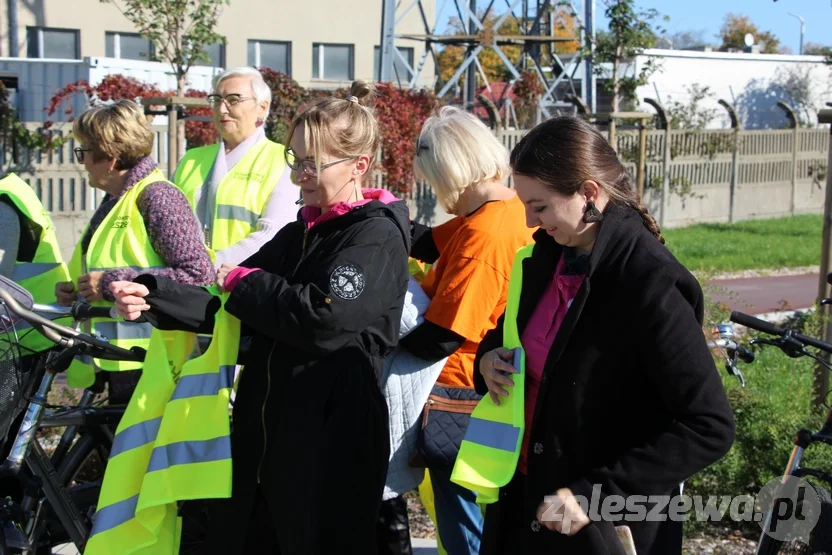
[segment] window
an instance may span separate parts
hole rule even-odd
[[[79,30],[36,27],[27,27],[27,57],[34,58],[80,59],[79,42]]]
[[[287,42],[264,41],[258,40],[248,40],[248,65],[258,68],[263,67],[269,68],[287,75],[291,75],[291,43]]]
[[[208,62],[202,61],[198,62],[200,65],[207,64],[213,67],[225,67],[225,45],[222,43],[216,43],[205,47],[204,51],[211,60]]]
[[[313,79],[320,79],[340,81],[347,81],[353,79],[354,69],[353,45],[321,44],[313,44],[313,66],[312,75]]]
[[[408,69],[399,56],[394,51],[393,81],[405,82],[409,82],[412,76]],[[411,47],[395,47],[398,51],[407,61],[410,67],[413,67],[414,61],[414,49]],[[377,80],[379,75],[380,63],[380,46],[375,46],[374,51],[373,80]]]
[[[114,32],[105,32],[106,56],[112,58],[152,61],[153,46],[151,41],[138,34]]]

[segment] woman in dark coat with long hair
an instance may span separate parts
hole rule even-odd
[[[626,171],[605,138],[593,126],[574,116],[561,116],[535,127],[513,150],[511,160],[516,190],[526,208],[527,226],[538,227],[532,256],[523,261],[523,281],[517,322],[526,358],[525,392],[511,390],[512,354],[502,347],[502,319],[480,344],[476,360],[478,390],[498,401],[506,395],[525,395],[525,433],[515,477],[500,492],[499,500],[487,508],[482,554],[556,553],[560,555],[624,554],[615,526],[629,526],[638,555],[681,554],[682,521],[668,517],[668,505],[658,506],[653,501],[680,496],[680,483],[722,457],[733,443],[734,425],[732,412],[702,330],[704,299],[700,285],[664,245],[657,223],[643,206]],[[654,510],[659,520],[646,517]]]

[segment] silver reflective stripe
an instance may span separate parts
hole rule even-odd
[[[128,266],[122,266],[118,267],[98,267],[89,269],[88,272],[99,271],[110,271],[124,269],[128,268],[133,270],[140,274],[152,270],[157,270],[165,268],[164,266],[150,267]]]
[[[509,424],[502,423],[471,417],[464,438],[467,441],[496,449],[512,452],[516,449],[520,429]]]
[[[202,396],[216,395],[223,389],[232,387],[235,369],[234,365],[220,366],[219,372],[187,375],[181,377],[170,399],[171,401],[181,399]]]
[[[256,223],[261,216],[243,207],[239,206],[221,204],[217,206],[217,218],[220,219],[237,220],[249,223],[253,228],[256,224]]]
[[[117,455],[153,442],[156,440],[161,423],[162,417],[153,419],[135,424],[124,429],[115,436],[112,448],[109,457],[111,459]]]
[[[231,458],[231,445],[229,435],[209,440],[193,441],[184,441],[154,448],[146,473],[164,470],[177,465],[191,464],[224,460]]]
[[[34,277],[48,272],[60,266],[60,263],[17,263],[13,269],[12,280],[16,282]]]
[[[94,324],[96,333],[105,337],[110,341],[123,340],[135,340],[150,339],[153,328],[151,324],[144,323],[124,322],[97,322]]]
[[[91,532],[91,537],[95,535],[112,529],[130,520],[134,517],[139,496],[140,495],[136,495],[127,499],[108,506],[101,508],[96,512],[94,525]]]

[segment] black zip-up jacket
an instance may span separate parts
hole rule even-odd
[[[610,204],[605,212],[583,282],[558,331],[544,366],[530,429],[526,477],[501,490],[501,500],[487,507],[481,555],[556,553],[560,555],[624,555],[613,527],[624,524],[631,527],[638,555],[680,555],[682,544],[682,522],[668,517],[668,503],[650,496],[679,496],[679,483],[718,460],[730,449],[734,436],[733,413],[702,330],[705,297],[696,279],[645,227],[639,214],[630,207]],[[523,262],[523,280],[517,318],[518,331],[522,335],[552,277],[564,249],[542,230],[536,232],[533,254]],[[547,530],[536,520],[536,508],[559,488],[566,488],[590,502],[597,493],[593,523],[571,537]],[[495,329],[486,334],[477,350],[475,384],[480,394],[488,391],[478,365],[485,353],[502,345],[503,316]],[[607,511],[603,501],[612,494],[626,500],[627,506]],[[658,518],[647,518],[639,511],[655,512]]]
[[[227,311],[240,319],[253,338],[235,400],[232,435],[233,477],[232,499],[220,502],[212,516],[207,552],[227,554],[242,553],[248,536],[266,543],[274,535],[279,552],[289,554],[376,553],[375,525],[386,476],[389,451],[387,408],[376,380],[384,358],[396,345],[408,279],[409,215],[405,202],[384,203],[374,200],[347,213],[308,228],[301,220],[288,225],[241,266],[265,270],[249,273],[237,284],[226,302]],[[180,285],[164,279],[140,276],[136,281],[156,286],[147,300],[152,307],[146,318],[160,328],[210,332],[219,301],[201,288]],[[270,518],[252,514],[257,499],[264,497]]]

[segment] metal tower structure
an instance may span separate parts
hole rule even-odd
[[[576,35],[572,37],[556,37],[554,32],[558,10],[564,3],[557,0],[501,0],[505,5],[497,5],[499,0],[479,0],[485,5],[478,5],[478,0],[441,0],[438,9],[428,0],[382,0],[382,19],[379,73],[375,78],[385,82],[398,82],[401,87],[413,88],[417,86],[428,57],[432,57],[437,72],[437,49],[455,44],[465,48],[463,59],[447,82],[443,83],[437,95],[443,97],[455,91],[463,74],[467,73],[464,100],[467,107],[473,106],[477,74],[490,91],[490,85],[477,56],[485,49],[491,48],[502,61],[513,81],[519,78],[521,69],[534,69],[545,90],[539,104],[541,116],[550,117],[553,109],[573,107],[570,97],[580,98],[591,112],[596,112],[595,78],[591,60],[578,54],[566,55],[555,53],[555,43],[578,40],[580,44],[588,44],[587,33],[593,40],[595,33],[595,0],[569,0],[566,7],[572,10]],[[414,65],[394,46],[403,41],[422,42],[425,46],[423,54]],[[415,33],[402,31],[402,21],[413,9],[417,9],[425,32]],[[460,20],[467,34],[443,34],[439,31],[447,23],[448,13],[447,9]],[[496,32],[510,16],[517,21],[520,34],[502,35]],[[521,46],[521,57],[515,64],[507,57],[502,46]],[[490,14],[498,18],[490,28],[484,25]],[[394,63],[407,71],[405,75],[397,75]],[[544,44],[549,46],[547,57],[544,61]]]

